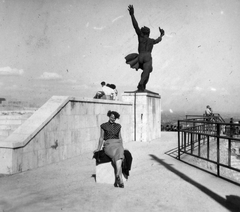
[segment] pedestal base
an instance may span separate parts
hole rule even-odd
[[[122,100],[125,102],[129,102],[133,104],[133,120],[132,120],[134,132],[134,136],[133,140],[137,141],[148,142],[152,140],[157,139],[161,137],[161,107],[160,100],[161,98],[159,94],[151,91],[146,90],[144,91],[126,91],[122,96]]]
[[[114,167],[112,166],[111,162],[107,163],[104,163],[96,165],[96,182],[99,183],[111,184],[113,185],[115,181]],[[123,176],[123,182],[126,182],[126,180]]]

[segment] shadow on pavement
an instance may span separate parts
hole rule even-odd
[[[158,162],[170,171],[177,175],[185,181],[191,184],[196,187],[207,195],[213,199],[221,205],[226,208],[232,212],[239,212],[240,210],[240,197],[232,195],[226,196],[226,199],[225,199],[199,183],[190,178],[186,175],[172,167],[172,165],[170,164],[165,163],[164,160],[159,158],[154,155],[150,154],[150,155],[152,158],[154,160]]]

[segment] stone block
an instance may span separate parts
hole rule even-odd
[[[47,161],[47,153],[46,149],[42,149],[44,150],[39,150],[37,151],[38,163],[38,167],[41,167],[46,165],[47,164],[46,159]]]
[[[99,140],[100,134],[100,128],[96,127],[92,127],[94,128],[91,128],[90,140]]]
[[[115,181],[114,167],[113,166],[111,162],[107,162],[109,163],[104,163],[96,165],[96,182],[99,183],[111,184],[113,185]],[[126,182],[126,180],[123,176],[123,181]]]
[[[76,144],[74,145],[76,156],[78,156],[82,154],[82,152],[81,143]]]
[[[91,139],[91,128],[83,128],[79,130],[80,132],[81,139],[85,139],[83,140],[88,141]]]
[[[79,115],[83,114],[87,114],[87,104],[83,102],[78,102],[79,106],[79,109],[78,114],[81,114]]]
[[[71,115],[71,105],[69,101],[65,107],[64,108],[65,113],[66,111],[66,115]]]
[[[37,135],[33,140],[32,138],[33,142],[34,146],[33,144],[33,150],[38,150],[36,151],[43,149],[45,149],[45,145],[44,134],[44,130],[41,131],[41,132],[37,134]]]
[[[23,156],[22,163],[22,171],[25,171],[30,170],[36,168],[37,168],[37,164],[38,156],[37,152],[33,151],[35,152],[31,152],[23,153],[22,156]]]
[[[67,131],[56,131],[54,134],[55,137],[54,138],[55,142],[56,140],[58,144],[58,148],[60,146],[63,146],[65,142],[64,136],[67,134]]]
[[[93,104],[89,104],[84,106],[87,108],[87,114],[90,115],[94,114],[95,112],[94,105]]]
[[[56,128],[59,130],[67,130],[68,128],[68,116],[62,115],[60,119],[60,122],[58,123],[56,123],[58,127]]]
[[[53,144],[54,146],[54,136],[52,132],[45,132],[44,134],[45,148],[47,148],[47,149],[51,147]]]
[[[81,122],[85,119],[81,118],[83,117],[83,115],[79,116],[81,115],[74,115],[74,124],[73,129],[76,129],[74,130],[81,128],[82,126],[83,125],[85,124]]]
[[[71,144],[67,146],[67,158],[71,158],[76,156],[76,152],[75,145]]]
[[[23,147],[23,153],[32,152],[34,149],[34,142],[35,141],[31,140]]]
[[[12,174],[12,157],[13,151],[12,149],[4,148],[0,148],[0,174]]]
[[[67,145],[63,146],[60,146],[59,149],[59,158],[60,160],[64,160],[68,158],[67,155]]]
[[[67,131],[63,134],[64,138],[64,145],[68,145],[71,144],[72,138],[71,131]]]
[[[12,165],[12,171],[13,175],[15,173],[22,172],[22,158],[23,148],[19,148],[15,149],[11,149],[13,150]]]
[[[97,115],[101,114],[102,112],[102,105],[100,104],[95,104],[95,109],[94,114]]]
[[[51,159],[52,163],[56,163],[60,161],[60,155],[59,157],[60,151],[61,150],[57,147],[56,149],[52,149],[51,153],[52,161]]]
[[[68,119],[67,124],[67,128],[68,130],[72,130],[75,129],[75,122],[74,117],[76,116],[72,115],[68,115],[70,116],[67,116],[67,121]]]
[[[82,152],[91,152],[95,150],[97,146],[96,143],[97,141],[96,140],[92,140],[91,142],[91,140],[87,140],[86,142],[86,140],[82,140],[81,143],[81,148]]]

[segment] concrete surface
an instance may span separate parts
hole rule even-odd
[[[175,212],[213,212],[240,211],[240,187],[236,185],[218,178],[212,175],[190,166],[177,160],[165,153],[177,146],[177,133],[173,132],[162,132],[161,139],[150,142],[152,143],[140,142],[130,142],[125,144],[125,147],[131,151],[133,158],[133,162],[129,180],[125,184],[125,189],[115,188],[113,185],[96,183],[94,179],[95,169],[95,162],[92,158],[92,152],[54,164],[34,170],[0,178],[0,212],[11,212],[15,211],[19,212],[58,211],[79,211],[116,212],[120,211],[129,212],[158,211]]]

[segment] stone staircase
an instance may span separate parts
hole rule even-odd
[[[30,110],[24,111],[24,110],[22,111],[0,111],[0,141],[2,141],[6,138],[15,130],[29,118],[35,111],[36,110]]]

